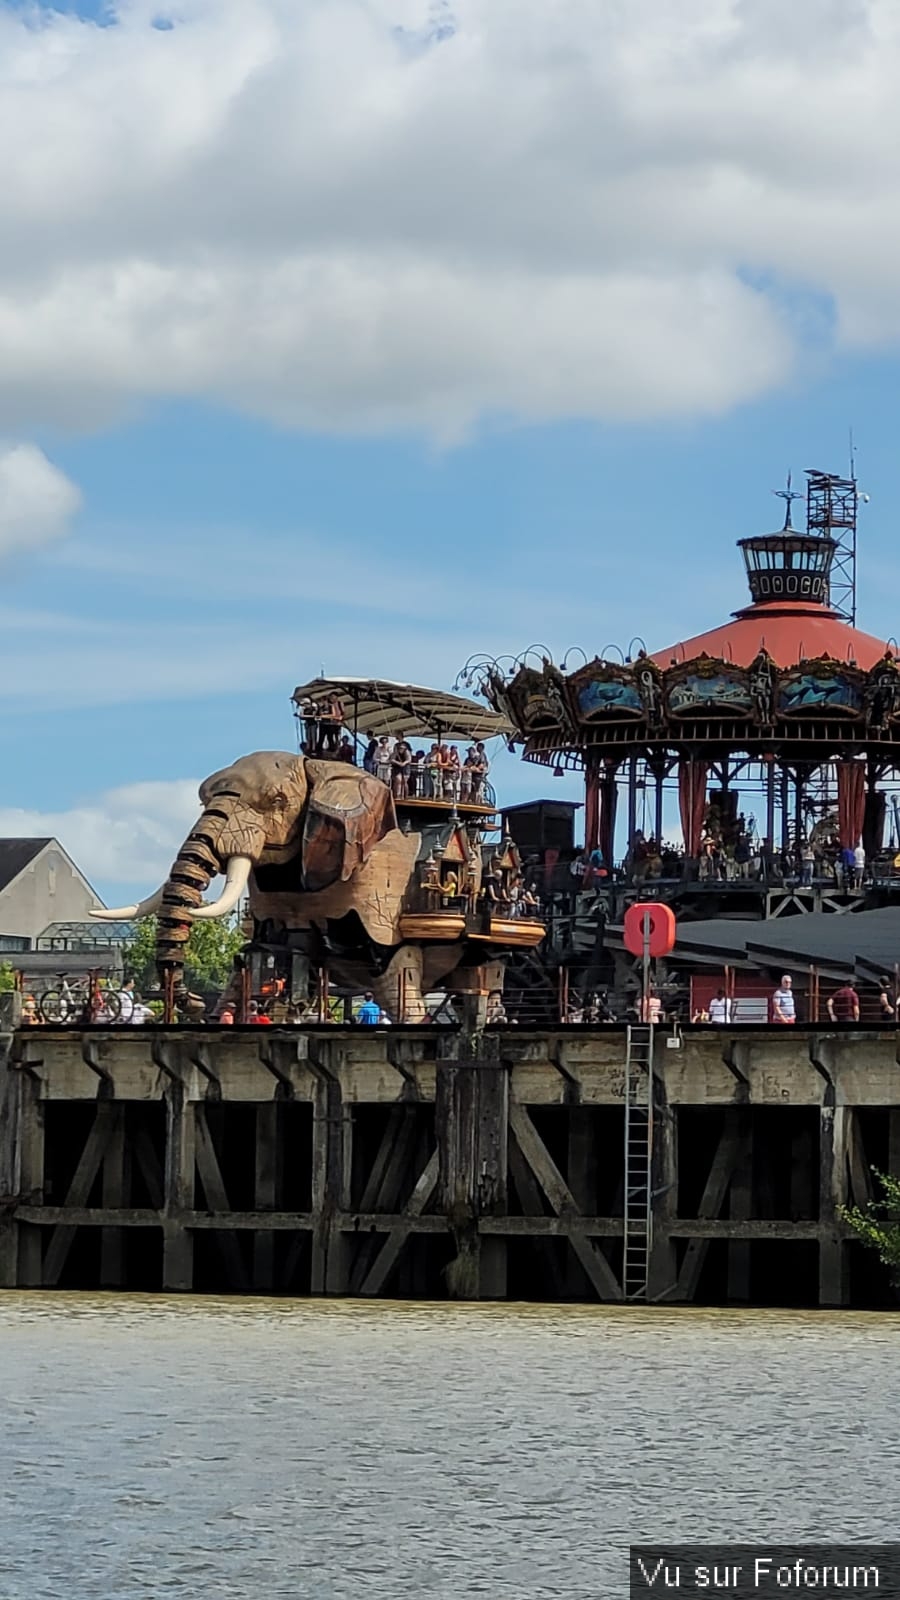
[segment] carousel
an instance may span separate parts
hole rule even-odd
[[[650,652],[637,640],[627,653],[608,646],[598,657],[555,664],[548,652],[535,648],[513,662],[471,660],[460,676],[513,724],[526,760],[561,773],[573,768],[585,770],[586,849],[611,882],[641,887],[649,880],[669,881],[674,899],[692,889],[726,885],[736,893],[789,884],[792,894],[860,895],[876,883],[900,887],[897,852],[900,847],[900,650],[856,627],[845,583],[850,532],[855,560],[856,484],[851,480],[810,473],[806,532],[792,526],[793,490],[778,491],[788,504],[784,524],[777,532],[739,540],[750,600],[721,626]]]

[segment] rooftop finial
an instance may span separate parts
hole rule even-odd
[[[786,504],[785,520],[782,531],[792,531],[792,502],[804,498],[801,493],[792,491],[792,475],[790,470],[787,475],[786,488],[782,490],[772,491],[777,497],[783,499]]]

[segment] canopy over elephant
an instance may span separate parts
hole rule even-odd
[[[432,919],[434,936],[410,940],[404,922],[421,875],[422,834],[399,826],[388,785],[352,765],[277,752],[261,752],[246,756],[206,780],[199,788],[203,813],[180,848],[165,883],[139,904],[93,914],[111,921],[155,915],[158,920],[156,959],[161,981],[183,993],[184,955],[192,921],[230,915],[248,892],[254,922],[330,942],[329,968],[340,980],[374,990],[390,1014],[396,1011],[397,974],[403,969],[404,1017],[414,1021],[424,1015],[424,990],[457,967],[467,952],[463,917],[451,933],[440,915]],[[480,847],[472,846],[470,869],[473,892],[480,890]],[[217,899],[204,903],[203,895],[216,875],[224,873],[225,885]],[[479,960],[491,952],[477,946]]]

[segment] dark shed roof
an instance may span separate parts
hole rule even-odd
[[[755,966],[799,965],[825,967],[852,975],[859,963],[870,970],[891,974],[900,958],[900,907],[888,907],[865,912],[836,913],[815,913],[757,921],[720,918],[683,924],[679,929],[674,957],[689,961],[694,957],[714,958],[724,963],[746,961]]]
[[[4,890],[41,852],[52,840],[48,838],[0,838],[0,893]]]

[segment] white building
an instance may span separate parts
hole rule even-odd
[[[33,949],[39,936],[52,924],[87,921],[91,910],[102,906],[103,902],[58,841],[53,838],[0,838],[0,959],[9,952]]]

